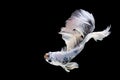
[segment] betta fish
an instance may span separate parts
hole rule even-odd
[[[73,58],[75,58],[83,49],[86,43],[92,38],[96,41],[99,40],[101,41],[102,40],[110,34],[110,30],[109,32],[111,26],[108,26],[105,30],[101,31],[93,32],[95,28],[95,22],[94,18],[92,14],[84,10],[80,9],[81,10],[77,10],[72,13],[70,18],[67,21],[66,19],[66,23],[65,27],[62,27],[60,32],[58,33],[62,35],[62,38],[65,42],[66,46],[61,49],[61,51],[49,52],[44,55],[44,59],[49,63],[56,66],[61,66],[65,71],[70,72],[70,70],[72,70],[76,68],[80,68],[79,67],[78,63],[74,62],[71,62]]]

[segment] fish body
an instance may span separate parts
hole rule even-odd
[[[75,62],[71,62],[73,58],[75,58],[83,49],[86,43],[92,38],[96,41],[99,40],[104,40],[102,39],[106,37],[110,34],[110,30],[109,32],[111,26],[108,26],[105,30],[101,31],[93,32],[95,28],[95,22],[94,18],[92,14],[84,10],[80,9],[81,10],[76,10],[76,11],[72,13],[71,17],[66,21],[66,26],[60,29],[62,30],[58,33],[62,35],[62,39],[65,41],[66,45],[67,46],[63,49],[62,47],[61,51],[49,52],[44,55],[45,60],[49,63],[56,66],[60,66],[64,69],[66,70],[64,71],[70,72],[70,70],[72,70],[76,68],[79,68],[79,65]]]

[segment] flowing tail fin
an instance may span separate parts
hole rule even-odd
[[[85,38],[83,42],[83,44],[84,44],[90,40],[92,37],[95,41],[100,40],[104,40],[102,39],[106,37],[112,32],[109,31],[111,27],[112,26],[108,26],[105,30],[102,31],[89,33]]]
[[[111,27],[111,26],[108,27],[105,30],[102,31],[99,31],[99,32],[93,32],[88,34],[89,34],[85,37],[85,39],[82,41],[78,47],[75,48],[75,50],[72,51],[74,51],[77,50],[78,52],[72,52],[72,53],[79,53],[80,51],[82,51],[83,48],[83,49],[86,42],[88,42],[92,37],[96,42],[97,40],[103,40],[103,38],[107,37],[110,34],[110,31],[109,31]],[[63,65],[61,67],[64,68],[67,72],[70,72],[70,70],[76,69],[75,68],[78,68],[80,66],[76,62],[69,62],[69,63],[67,63],[66,65],[63,66]],[[74,55],[75,56],[75,54]],[[78,50],[79,50],[79,51]]]

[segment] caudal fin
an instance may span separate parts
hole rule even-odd
[[[95,41],[99,40],[103,40],[103,38],[108,37],[106,36],[110,35],[111,32],[109,31],[111,27],[110,25],[109,28],[108,26],[105,30],[98,32],[93,32],[93,38]]]
[[[106,37],[112,32],[108,31],[110,30],[111,26],[108,26],[105,30],[96,32],[89,33],[85,38],[83,42],[83,44],[84,44],[90,40],[92,37],[95,41],[100,40],[104,40],[102,39]]]

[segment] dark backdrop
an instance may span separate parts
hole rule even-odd
[[[16,28],[16,32],[20,32],[19,33],[18,43],[20,43],[20,49],[16,52],[20,52],[21,53],[17,54],[16,58],[20,57],[19,62],[15,61],[16,62],[12,64],[17,64],[19,65],[12,67],[15,68],[15,76],[19,76],[17,78],[35,79],[44,80],[48,80],[46,79],[53,80],[59,80],[57,79],[64,80],[70,80],[91,79],[96,79],[111,78],[114,70],[113,65],[114,64],[113,59],[114,59],[113,54],[113,47],[114,32],[115,26],[112,25],[113,20],[113,12],[117,11],[113,8],[114,2],[110,1],[107,2],[103,1],[79,0],[53,1],[47,1],[43,0],[45,1],[36,2],[32,2],[32,1],[16,3],[12,10],[16,13],[11,14],[17,17],[15,17],[15,22],[18,27]],[[86,44],[84,50],[72,61],[76,61],[80,66],[78,69],[74,69],[69,73],[65,72],[61,67],[57,67],[49,64],[43,58],[44,54],[50,51],[56,51],[61,50],[61,48],[65,46],[65,44],[61,37],[62,36],[57,33],[60,31],[61,27],[65,26],[65,22],[70,16],[73,11],[77,10],[78,9],[83,9],[93,14],[93,15],[95,19],[95,24],[96,26],[95,31],[99,31],[103,30],[108,26],[111,24],[111,29],[112,33],[106,38],[102,41],[95,42],[92,38],[87,44]]]

